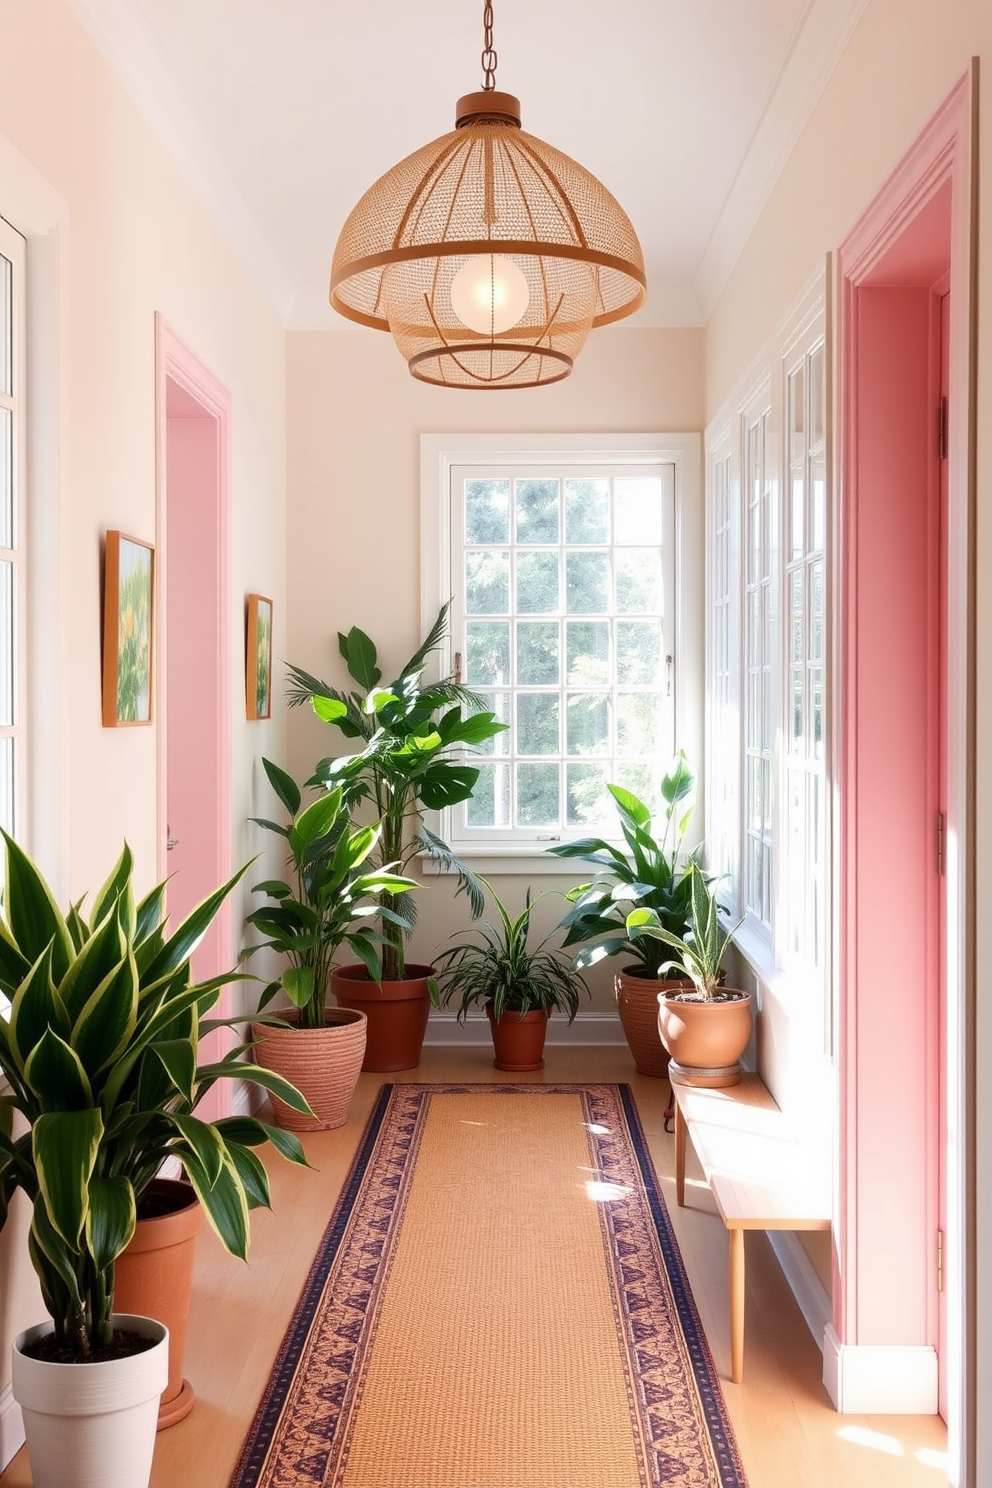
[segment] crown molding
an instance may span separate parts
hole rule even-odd
[[[693,287],[705,321],[710,317],[763,210],[828,81],[870,0],[811,0],[796,33],[795,42],[776,83],[693,279]]]
[[[176,86],[175,79],[137,8],[123,0],[67,0],[68,6],[169,155],[254,282],[285,326],[296,293],[294,281],[261,229],[194,109]]]

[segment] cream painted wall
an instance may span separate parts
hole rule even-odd
[[[713,417],[805,281],[848,232],[927,121],[976,56],[985,75],[979,130],[980,191],[978,245],[977,531],[976,727],[978,740],[975,820],[977,904],[985,903],[992,870],[989,846],[992,810],[989,740],[992,726],[992,600],[982,579],[992,559],[989,516],[989,480],[992,469],[992,307],[992,111],[988,106],[988,76],[992,63],[992,10],[985,0],[957,0],[951,5],[925,0],[871,0],[763,211],[708,324],[706,333],[707,419]],[[977,1079],[976,1211],[977,1215],[978,1368],[977,1400],[988,1400],[992,1384],[992,1291],[987,1280],[992,1264],[992,1101],[988,1079]],[[977,971],[974,1061],[979,1072],[992,1067],[992,975],[989,971],[992,934],[987,915],[977,921]],[[992,1480],[992,1426],[986,1412],[977,1411],[976,1484]]]
[[[389,336],[346,329],[324,333],[289,333],[287,354],[289,527],[288,560],[292,592],[287,659],[339,686],[347,682],[337,651],[337,632],[357,623],[378,642],[386,673],[404,662],[421,640],[419,546],[420,434],[430,432],[675,432],[702,428],[703,361],[701,331],[608,329],[593,333],[570,379],[549,388],[508,393],[505,398],[431,388],[413,380]],[[442,879],[421,896],[420,919],[413,945],[413,957],[428,961],[452,931],[468,925],[464,897],[452,902],[452,882]],[[338,751],[337,735],[301,709],[289,716],[289,759],[292,772],[302,779],[322,755]],[[526,876],[500,877],[498,892],[521,906]],[[610,1006],[606,969],[591,979],[597,1009]],[[581,876],[535,878],[534,887],[563,890]],[[544,903],[538,922],[549,928],[561,915],[561,900]]]
[[[139,885],[155,881],[161,824],[157,821],[158,730],[102,728],[100,702],[100,546],[103,530],[114,526],[150,541],[156,534],[155,313],[160,313],[233,394],[231,691],[233,863],[241,863],[256,845],[250,826],[259,752],[283,753],[284,721],[280,708],[271,722],[247,724],[244,716],[243,594],[256,589],[275,598],[276,648],[283,650],[286,618],[285,551],[285,341],[282,326],[61,0],[0,0],[0,213],[29,233],[38,224],[33,202],[46,194],[63,199],[57,239],[59,303],[43,307],[57,318],[55,383],[61,402],[40,440],[58,466],[58,505],[53,530],[59,553],[42,570],[60,618],[58,674],[29,680],[58,693],[60,732],[47,753],[35,744],[32,761],[38,788],[61,801],[61,818],[45,861],[62,897],[78,897],[101,882],[126,836],[135,853]],[[35,1292],[23,1247],[12,1225],[0,1248],[0,1386],[9,1378],[9,1342]]]

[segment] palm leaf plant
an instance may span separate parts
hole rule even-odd
[[[692,863],[688,871],[690,894],[689,928],[684,936],[673,933],[662,921],[656,910],[644,907],[633,910],[626,920],[627,932],[635,946],[649,940],[665,950],[674,950],[676,954],[664,961],[660,969],[662,976],[671,970],[692,982],[697,996],[706,1001],[714,1000],[720,983],[722,959],[727,946],[742,920],[728,928],[720,921],[718,901],[699,864]]]
[[[169,1156],[179,1159],[220,1241],[231,1254],[247,1257],[250,1208],[269,1203],[268,1180],[255,1149],[270,1141],[285,1158],[306,1164],[298,1139],[245,1115],[208,1123],[194,1115],[198,1103],[220,1078],[252,1080],[301,1110],[307,1105],[288,1082],[240,1058],[238,1048],[207,1064],[198,1063],[198,1040],[212,1029],[241,1021],[205,1017],[236,972],[197,983],[189,960],[244,869],[196,907],[170,935],[166,930],[164,882],[136,903],[132,885],[133,858],[127,844],[85,918],[80,900],[63,915],[38,867],[5,832],[6,870],[0,933],[0,988],[10,1005],[0,1016],[0,1069],[11,1090],[2,1100],[6,1128],[0,1135],[0,1222],[15,1189],[22,1188],[33,1208],[27,1245],[65,1358],[84,1361],[111,1343],[115,1261],[134,1234],[137,1199]],[[13,1113],[20,1113],[29,1129],[13,1136]]]
[[[374,928],[373,919],[406,930],[409,922],[397,911],[378,902],[377,896],[387,894],[395,901],[418,886],[416,881],[388,869],[367,866],[381,836],[381,826],[354,827],[348,815],[341,785],[322,792],[314,801],[303,807],[301,790],[291,776],[267,758],[262,763],[272,787],[291,818],[286,825],[255,817],[256,823],[286,839],[294,882],[268,878],[254,887],[273,901],[250,914],[247,921],[266,938],[246,951],[246,956],[266,948],[283,955],[287,964],[278,978],[267,985],[258,1003],[262,1009],[281,991],[299,1011],[299,1028],[323,1027],[327,990],[336,952],[346,945],[377,983],[382,977],[383,934]]]
[[[450,675],[432,683],[423,677],[431,656],[441,648],[446,632],[449,604],[444,604],[424,641],[393,681],[383,687],[376,645],[358,626],[338,635],[339,649],[349,675],[363,691],[343,691],[292,665],[288,698],[291,705],[309,704],[320,719],[336,727],[345,739],[362,741],[362,750],[320,761],[310,782],[330,789],[341,785],[348,800],[367,798],[373,817],[382,825],[370,860],[380,870],[391,864],[401,875],[418,853],[458,875],[459,889],[467,893],[474,915],[482,913],[483,892],[476,878],[426,826],[423,814],[461,803],[471,796],[480,771],[464,761],[465,750],[476,748],[507,727],[485,709],[480,698]],[[381,894],[382,978],[395,981],[404,974],[404,939],[414,919],[413,905],[402,896],[390,891]]]
[[[569,967],[568,960],[559,949],[548,949],[549,936],[532,949],[528,944],[533,910],[543,895],[532,898],[529,887],[526,892],[524,909],[513,918],[487,880],[479,879],[497,911],[498,923],[483,919],[469,939],[443,950],[437,958],[435,974],[437,1006],[458,1002],[457,1021],[464,1022],[469,1008],[480,1003],[488,1007],[497,1023],[504,1015],[516,1013],[520,1018],[533,1009],[566,1011],[571,1024],[578,1010],[581,980]]]
[[[599,869],[594,878],[571,889],[566,896],[571,906],[561,921],[564,947],[579,947],[573,963],[577,969],[586,969],[604,958],[626,953],[642,964],[644,976],[658,977],[667,954],[658,940],[645,936],[632,937],[628,932],[628,918],[633,909],[652,910],[659,924],[676,935],[687,932],[691,891],[690,860],[682,860],[682,844],[694,809],[691,799],[697,779],[682,750],[678,752],[662,779],[663,824],[660,836],[654,834],[650,808],[631,792],[613,783],[608,786],[616,807],[626,849],[600,838],[579,838],[547,849],[556,857],[581,859]]]

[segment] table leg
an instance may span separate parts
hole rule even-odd
[[[734,1383],[741,1383],[743,1374],[745,1304],[745,1230],[736,1227],[729,1230],[730,1242],[729,1258],[730,1264],[730,1320],[731,1342],[731,1377]]]
[[[675,1166],[677,1203],[679,1207],[684,1206],[686,1143],[686,1122],[680,1105],[676,1097],[675,1104]]]

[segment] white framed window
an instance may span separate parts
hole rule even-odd
[[[25,735],[26,557],[26,524],[23,469],[25,422],[25,240],[0,217],[0,825],[13,835],[23,836],[25,821],[27,747]]]
[[[705,787],[709,828],[705,842],[708,868],[721,879],[721,901],[738,919],[740,899],[739,861],[740,849],[740,689],[739,685],[740,611],[740,543],[739,482],[733,463],[733,428],[729,422],[709,441],[707,471],[708,594],[707,627],[707,739]]]
[[[824,276],[818,274],[753,366],[748,378],[707,433],[706,549],[707,863],[728,881],[723,897],[744,922],[737,936],[738,946],[768,984],[784,976],[788,986],[827,991],[827,910],[830,869],[828,675],[829,610],[827,383]]]
[[[785,870],[783,874],[784,911],[781,950],[782,962],[822,978],[826,957],[826,884],[829,843],[826,827],[826,794],[827,496],[825,418],[825,345],[821,334],[811,344],[800,342],[785,366],[784,406],[786,418],[785,456],[788,481],[784,559],[784,579],[787,610],[784,823]]]
[[[509,728],[471,760],[481,771],[472,799],[447,813],[438,829],[459,856],[535,855],[567,836],[617,835],[618,823],[607,783],[621,783],[651,804],[676,747],[698,748],[701,730],[687,719],[701,708],[698,663],[693,684],[682,685],[687,603],[694,609],[693,644],[701,649],[701,594],[694,580],[690,600],[679,577],[687,540],[700,561],[699,436],[423,436],[424,613],[436,613],[438,601],[451,597],[449,664]]]

